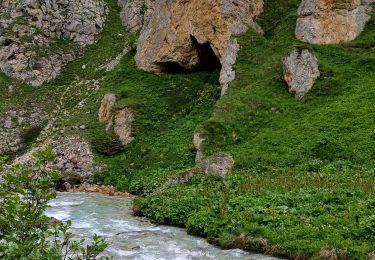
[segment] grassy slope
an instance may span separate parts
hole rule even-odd
[[[294,39],[293,33],[296,17],[297,1],[285,1],[281,3],[268,0],[262,22],[266,32],[266,38],[250,32],[240,37],[241,51],[237,66],[237,78],[231,85],[228,95],[218,101],[212,117],[200,125],[207,141],[205,149],[207,153],[223,150],[232,154],[236,161],[234,174],[223,180],[212,177],[196,177],[186,185],[171,188],[163,194],[153,195],[140,202],[146,215],[164,223],[186,226],[190,232],[204,236],[223,246],[237,246],[269,253],[290,256],[303,255],[315,258],[322,247],[336,247],[340,255],[348,255],[351,259],[366,258],[367,254],[375,250],[374,192],[375,126],[373,104],[375,93],[374,83],[375,73],[375,23],[374,19],[358,39],[348,44],[325,46],[309,46],[318,57],[323,76],[317,83],[313,91],[301,102],[297,102],[288,93],[282,79],[281,59],[295,46],[306,46]],[[250,239],[259,235],[269,240]]]
[[[146,215],[162,223],[184,226],[192,233],[204,236],[223,246],[239,246],[249,250],[266,251],[273,254],[314,256],[322,247],[331,246],[347,252],[351,258],[362,258],[375,249],[374,183],[375,133],[372,105],[375,93],[373,82],[375,69],[375,21],[371,22],[361,37],[352,43],[334,46],[311,46],[318,58],[324,75],[303,102],[297,102],[288,93],[282,79],[281,60],[293,46],[302,46],[293,36],[296,17],[297,0],[276,1],[267,0],[262,22],[266,37],[249,32],[240,38],[242,48],[237,66],[237,79],[232,83],[228,95],[218,101],[217,79],[219,71],[177,75],[155,75],[137,70],[133,60],[134,53],[128,53],[113,72],[96,71],[97,67],[114,58],[123,48],[126,42],[134,41],[135,35],[125,33],[118,18],[118,9],[114,0],[107,0],[110,9],[108,25],[96,44],[90,47],[75,61],[69,64],[60,77],[40,88],[34,89],[19,84],[19,93],[11,95],[5,94],[5,88],[12,80],[0,75],[0,109],[33,102],[45,106],[46,111],[52,111],[64,91],[69,87],[69,92],[62,100],[70,115],[59,119],[58,127],[67,126],[66,134],[84,134],[95,147],[113,139],[104,134],[104,126],[96,121],[100,100],[105,93],[114,92],[122,98],[118,104],[132,107],[136,112],[136,140],[122,152],[112,157],[97,153],[97,159],[108,166],[97,180],[146,197],[137,201]],[[220,150],[230,152],[237,161],[232,175],[224,179],[208,176],[196,176],[185,185],[172,187],[162,194],[150,194],[167,178],[193,166],[195,153],[191,137],[198,125],[209,139],[205,149],[208,154]],[[88,88],[97,80],[101,87],[95,92]],[[68,128],[85,123],[87,129],[83,131]],[[80,107],[76,105],[86,97],[86,105]],[[101,153],[111,148],[100,146]],[[268,241],[261,239],[250,239],[257,236],[265,237]]]

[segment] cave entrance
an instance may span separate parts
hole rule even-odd
[[[220,61],[213,50],[209,42],[201,44],[198,41],[194,36],[190,36],[192,44],[198,53],[198,62],[194,68],[189,69],[182,66],[176,62],[169,62],[159,63],[160,68],[162,72],[173,74],[193,73],[199,71],[212,71],[216,69],[221,69],[222,66]]]
[[[194,36],[190,36],[193,46],[197,49],[198,53],[199,60],[197,66],[196,65],[196,70],[201,71],[211,71],[216,69],[220,69],[222,66],[220,61],[213,50],[209,42],[208,42],[201,44],[198,41]]]

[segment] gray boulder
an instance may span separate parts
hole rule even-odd
[[[308,49],[300,49],[294,48],[290,53],[283,61],[284,69],[284,78],[289,87],[289,92],[295,94],[296,99],[300,99],[304,97],[312,88],[316,80],[320,75],[319,67],[317,59]]]

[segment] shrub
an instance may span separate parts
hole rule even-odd
[[[84,240],[73,240],[73,234],[69,232],[71,225],[70,220],[67,224],[59,223],[53,223],[44,213],[48,206],[48,202],[52,199],[56,197],[56,192],[51,188],[54,182],[58,179],[59,175],[57,172],[49,170],[45,165],[53,160],[52,148],[49,148],[44,151],[35,155],[34,161],[32,163],[33,169],[21,165],[17,165],[4,167],[3,164],[5,160],[0,158],[0,180],[2,184],[0,188],[0,259],[75,259],[79,260],[90,259],[109,259],[97,256],[108,246],[102,237],[95,235],[92,244],[86,244]]]
[[[97,153],[109,156],[115,155],[123,151],[124,150],[124,146],[116,135],[116,134],[112,132],[109,133],[104,131],[100,133],[97,133],[91,137],[91,143],[92,147]]]

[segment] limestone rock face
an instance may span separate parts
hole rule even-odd
[[[41,125],[43,120],[46,119],[46,113],[40,109],[35,107],[29,111],[23,110],[10,110],[0,114],[0,154],[15,154],[26,148],[26,144],[27,140],[23,140],[28,136],[35,135],[35,138],[38,134],[37,131],[40,131]]]
[[[134,113],[132,109],[125,107],[126,108],[119,109],[115,112],[114,116],[114,120],[113,129],[116,134],[119,138],[122,144],[125,146],[132,142],[134,139],[132,135],[132,126],[134,119]]]
[[[369,14],[371,11],[370,3],[375,2],[372,0],[302,0],[298,13],[299,17],[297,22],[296,33],[297,38],[308,43],[321,44],[332,44],[349,41],[353,40],[362,32],[366,24],[371,18]]]
[[[92,179],[94,170],[93,162],[94,162],[93,156],[89,146],[87,142],[80,138],[76,137],[71,137],[57,142],[53,142],[54,151],[57,157],[54,164],[57,166],[63,177],[63,180],[73,183],[79,183],[90,180]]]
[[[314,84],[316,79],[320,76],[319,66],[316,58],[309,50],[305,49],[293,49],[289,55],[289,56],[285,58],[283,62],[284,68],[284,78],[289,87],[289,92],[294,93],[297,99],[303,98],[306,93],[311,90]]]
[[[159,193],[165,191],[169,187],[174,185],[178,185],[186,183],[190,178],[198,174],[212,174],[217,175],[221,177],[224,177],[231,173],[235,162],[232,156],[228,154],[220,152],[209,157],[201,161],[194,167],[189,171],[184,172],[167,180],[165,184],[155,192]]]
[[[117,99],[115,95],[113,94],[106,94],[103,99],[102,99],[98,117],[100,122],[105,122],[111,119],[112,113],[114,109],[116,102]]]
[[[150,17],[154,10],[155,0],[118,0],[118,4],[121,8],[120,17],[123,25],[127,30],[131,32],[135,32],[141,30],[145,21],[148,21]]]
[[[52,169],[58,168],[62,180],[68,183],[77,184],[92,180],[93,175],[96,170],[94,163],[94,159],[89,145],[86,141],[79,137],[68,137],[68,138],[52,140],[48,140],[42,144],[23,155],[15,159],[14,163],[26,165],[33,168],[34,166],[32,162],[33,153],[44,150],[49,146],[51,146],[55,155],[55,160],[47,165],[47,168]]]
[[[60,73],[61,69],[66,63],[74,58],[73,55],[65,50],[57,48],[56,39],[63,38],[71,40],[78,45],[82,47],[94,43],[96,35],[101,32],[104,25],[106,10],[104,3],[100,0],[4,0],[0,2],[0,69],[9,76],[26,82],[34,86],[38,86],[49,80],[54,78]]]
[[[263,0],[193,0],[189,1],[183,0],[161,0],[151,6],[144,21],[143,28],[138,42],[136,60],[138,66],[144,70],[156,72],[171,72],[183,69],[210,69],[222,66],[223,70],[220,80],[223,87],[235,77],[232,67],[236,60],[239,47],[233,36],[244,32],[250,27],[261,33],[261,29],[255,22],[256,17],[263,11]]]
[[[107,122],[106,131],[112,131],[116,134],[123,145],[126,146],[134,140],[132,128],[133,121],[135,116],[134,112],[131,108],[127,107],[120,108],[116,108],[116,103],[117,99],[114,94],[106,94],[102,100],[100,109],[99,110],[99,122]]]

